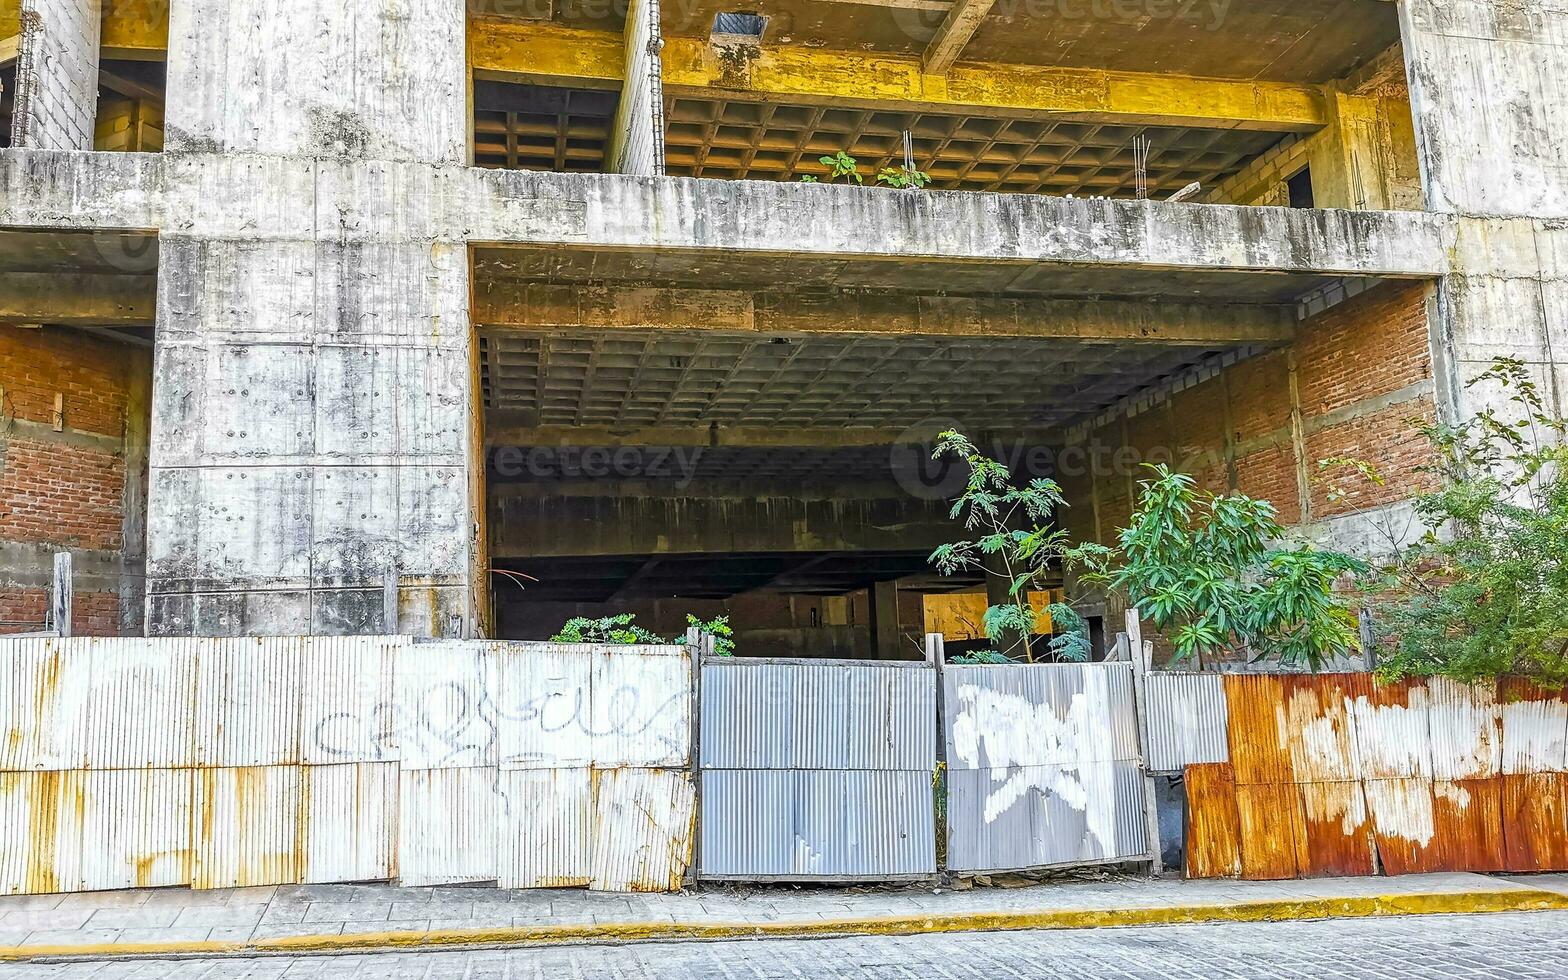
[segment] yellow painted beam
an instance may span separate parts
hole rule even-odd
[[[849,105],[906,110],[1081,116],[1087,119],[1112,117],[1151,124],[1310,132],[1329,121],[1321,86],[1209,79],[1169,75],[959,62],[944,77],[923,73],[920,59],[786,46],[717,49],[701,38],[669,37],[663,49],[665,94],[762,101]],[[477,18],[470,27],[470,47],[477,77],[603,87],[617,87],[623,72],[624,53],[620,34]]]
[[[20,0],[0,0],[0,38],[10,38],[20,34]]]
[[[141,0],[141,2],[124,2],[104,5],[102,37],[102,47],[106,57],[134,60],[160,60],[166,55],[169,33],[169,4],[160,0]]]

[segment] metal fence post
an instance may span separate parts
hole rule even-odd
[[[1126,611],[1126,629],[1133,670],[1134,694],[1137,710],[1137,722],[1145,802],[1146,832],[1149,838],[1149,860],[1152,877],[1159,877],[1163,872],[1160,846],[1157,796],[1154,778],[1150,766],[1148,699],[1146,685],[1146,676],[1152,664],[1152,643],[1143,640],[1141,630],[1141,616],[1134,606]]]
[[[927,633],[925,640],[925,658],[935,671],[935,703],[937,727],[936,738],[936,770],[933,774],[933,805],[936,817],[935,838],[943,842],[941,857],[945,858],[951,847],[949,833],[950,823],[947,818],[947,810],[951,798],[947,778],[945,696],[944,692],[945,636],[940,633]],[[946,860],[936,862],[938,873],[944,868]],[[941,789],[940,796],[935,791],[939,781]]]
[[[72,637],[72,609],[73,605],[72,558],[70,552],[57,552],[54,556],[53,581],[51,596],[51,628],[60,637]]]

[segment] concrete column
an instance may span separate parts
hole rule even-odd
[[[614,172],[639,175],[662,175],[665,171],[664,126],[664,102],[662,94],[660,0],[630,0],[625,27],[625,79],[607,156],[609,169]]]
[[[473,630],[478,584],[474,489],[479,479],[466,246],[440,227],[441,166],[460,165],[466,156],[465,7],[457,2],[270,0],[175,0],[171,12],[166,156],[174,169],[182,156],[203,155],[211,186],[191,187],[179,230],[161,237],[150,481],[148,624],[154,634],[218,635],[405,632],[423,635],[460,635]],[[390,568],[399,576],[399,623],[386,622],[384,584]]]
[[[65,150],[92,150],[97,107],[102,13],[101,0],[21,0],[21,32],[17,58],[16,90],[11,139],[13,147]]]
[[[881,660],[901,660],[901,638],[898,613],[898,590],[896,581],[875,582],[870,590],[870,624],[875,658]]]
[[[1558,412],[1568,411],[1568,232],[1559,220],[1568,216],[1568,6],[1557,0],[1402,0],[1400,7],[1403,39],[1426,196],[1430,209],[1458,214],[1455,272],[1443,280],[1435,304],[1434,356],[1444,411],[1463,416],[1491,405],[1507,413],[1510,405],[1483,387],[1467,389],[1464,384],[1502,354],[1527,361]]]

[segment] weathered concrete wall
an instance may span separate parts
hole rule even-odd
[[[626,10],[625,55],[625,74],[607,155],[608,169],[624,174],[662,175],[665,171],[664,121],[665,107],[662,85],[662,60],[660,54],[663,42],[660,26],[660,0],[629,0]]]
[[[460,164],[467,150],[463,6],[379,0],[345,5],[255,0],[177,0],[172,9],[165,167],[170,171],[159,274],[157,384],[154,391],[149,627],[161,634],[352,633],[395,631],[452,636],[472,629],[473,550],[471,357],[466,249],[440,232],[434,195],[384,179],[388,171],[418,175]],[[385,622],[382,588],[389,573],[401,581],[400,623]]]
[[[102,18],[102,0],[21,0],[21,32],[17,60],[16,93],[10,142],[17,147],[72,150],[92,149],[98,96],[99,46]]]
[[[1439,383],[1445,410],[1464,415],[1491,405],[1506,408],[1493,391],[1465,388],[1466,383],[1501,354],[1527,361],[1558,412],[1568,411],[1568,204],[1568,4],[1560,0],[1406,0],[1400,4],[1407,64],[1427,196],[1433,209],[1462,215],[1455,228],[1454,273],[1442,282],[1440,309],[1443,327],[1439,350]]]
[[[152,367],[149,351],[65,329],[0,327],[0,553],[0,633],[40,630],[46,614],[55,551],[70,551],[73,558],[73,629],[77,635],[139,634],[142,620],[147,435]]]

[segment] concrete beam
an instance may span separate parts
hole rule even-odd
[[[122,326],[150,326],[154,323],[157,283],[153,276],[40,273],[12,273],[0,275],[0,323],[46,323],[66,325]]]
[[[922,56],[922,65],[927,74],[944,75],[960,55],[994,5],[995,0],[958,0],[948,11],[936,34],[928,44]]]
[[[1309,132],[1327,122],[1322,86],[1208,79],[1153,73],[1131,73],[1007,64],[965,63],[953,66],[945,76],[928,72],[921,59],[789,46],[715,46],[700,38],[668,37],[662,52],[665,95],[856,106],[911,111],[1069,115],[1150,124]],[[470,23],[470,47],[476,78],[602,88],[618,87],[625,69],[622,35],[523,22],[475,18]]]
[[[942,426],[933,424],[928,433],[910,429],[852,428],[793,428],[733,426],[643,426],[630,428],[566,425],[542,426],[530,424],[521,412],[495,411],[486,414],[486,444],[488,448],[514,447],[545,448],[576,447],[613,448],[633,447],[704,448],[733,447],[758,448],[802,448],[831,449],[891,446],[906,443],[918,437],[935,437]],[[1029,441],[1029,434],[1017,433],[1018,441]]]
[[[1294,339],[1294,312],[1290,307],[1074,300],[945,297],[891,294],[762,292],[644,287],[602,287],[495,280],[475,284],[473,318],[478,325],[494,328],[537,329],[572,328],[703,331],[754,331],[771,335],[868,333],[932,336],[1012,337],[1204,346],[1284,344]]]

